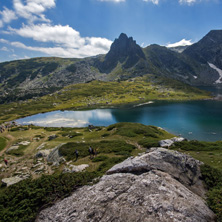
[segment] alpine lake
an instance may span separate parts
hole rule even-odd
[[[32,124],[45,127],[85,127],[89,125],[100,126],[107,126],[119,122],[136,122],[148,125],[152,125],[160,127],[176,135],[184,137],[190,140],[211,141],[215,141],[222,140],[222,101],[216,100],[203,100],[201,101],[174,102],[156,101],[146,104],[142,104],[131,107],[107,109],[98,109],[82,111],[55,111],[46,113],[42,113],[16,120],[20,124],[25,125]],[[203,88],[212,91],[215,96],[222,94],[222,88],[209,88]]]

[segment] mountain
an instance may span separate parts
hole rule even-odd
[[[138,46],[131,36],[129,39],[126,34],[122,33],[123,34],[120,34],[119,38],[115,40],[111,46],[110,50],[105,57],[104,61],[101,62],[98,67],[99,67],[100,72],[110,73],[118,64],[119,63],[123,65],[121,66],[125,69],[131,68],[133,66],[141,59],[145,60],[145,56],[142,49],[139,45]]]
[[[211,72],[208,72],[207,75],[211,76],[211,81],[212,79],[214,84],[215,83],[222,83],[222,30],[212,30],[204,37],[198,42],[197,43],[192,45],[185,50],[184,50],[183,54],[187,55],[188,56],[192,59],[198,62],[203,66],[207,66],[211,68]],[[206,73],[200,73],[200,78],[202,78],[206,77]],[[212,81],[210,83],[212,84]]]
[[[222,83],[222,30],[212,30],[205,37],[198,42],[188,47],[181,53],[166,47],[154,44],[142,49],[132,37],[128,37],[127,35],[122,33],[112,44],[110,50],[106,55],[102,55],[81,59],[43,58],[36,58],[32,59],[0,63],[0,103],[13,101],[23,99],[27,99],[52,93],[70,84],[83,83],[95,80],[111,81],[126,80],[133,77],[142,76],[146,74],[152,74],[178,80],[191,85],[198,86],[207,85],[212,86]]]
[[[189,46],[187,45],[185,46],[180,46],[172,47],[168,47],[169,49],[176,52],[181,53]]]

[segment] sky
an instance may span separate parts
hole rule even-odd
[[[198,41],[211,30],[218,29],[222,29],[222,0],[0,0],[0,62],[38,57],[54,56],[68,58],[81,58],[103,54],[108,52],[113,41],[122,33],[132,36],[141,47],[145,47],[151,44],[157,44],[165,46],[173,46],[191,44]]]

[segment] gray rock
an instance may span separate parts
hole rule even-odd
[[[49,142],[50,141],[57,138],[59,136],[55,135],[50,135],[48,138]]]
[[[43,149],[45,147],[45,143],[42,143],[41,145],[37,147],[37,150]]]
[[[28,141],[23,141],[21,142],[20,142],[17,144],[27,146],[31,143]]]
[[[36,174],[42,173],[44,171],[45,167],[43,164],[42,166],[41,166],[34,171]]]
[[[12,146],[6,150],[6,153],[8,153],[13,150],[16,150],[20,147],[18,145],[14,145]]]
[[[36,168],[43,165],[44,164],[40,162],[32,166],[32,168]]]
[[[192,192],[168,174],[157,170],[153,170],[139,175],[118,173],[120,174],[104,175],[98,184],[91,186],[85,186],[79,189],[69,197],[63,200],[58,202],[53,206],[42,211],[39,215],[36,221],[41,222],[111,222],[154,222],[158,221],[171,222],[171,221],[178,222],[209,222],[214,221],[215,217],[213,213],[206,205],[202,198]]]
[[[58,165],[62,162],[64,162],[64,158],[60,156],[59,152],[59,148],[63,145],[65,144],[63,143],[53,149],[50,153],[47,158],[47,160],[49,163],[53,163],[54,165]]]
[[[116,165],[109,170],[108,170],[107,174],[122,173],[129,173],[140,174],[144,172],[147,172],[154,169],[160,170],[167,173],[179,181],[189,189],[200,196],[204,197],[206,191],[202,182],[199,178],[201,177],[200,166],[202,164],[200,161],[196,160],[190,156],[183,154],[179,152],[162,148],[157,148],[152,151],[142,156],[137,157],[133,158],[131,157],[121,163]]]
[[[35,158],[49,157],[47,156],[50,154],[51,150],[40,150],[42,151],[38,151],[35,156]]]
[[[89,165],[87,164],[80,164],[82,165],[73,166],[75,165],[70,165],[72,169],[71,172],[81,172],[85,170],[85,169],[89,167]]]
[[[169,147],[175,143],[176,142],[181,142],[187,139],[183,138],[184,137],[175,137],[173,138],[159,141],[159,146],[162,147]]]
[[[6,178],[2,179],[3,186],[4,185],[9,186],[17,183],[23,180],[23,178],[16,176],[14,177]]]

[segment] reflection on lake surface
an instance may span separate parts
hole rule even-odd
[[[179,134],[188,139],[195,139],[209,141],[222,140],[222,101],[194,101],[192,102],[175,103],[165,102],[157,102],[147,105],[133,108],[109,109],[100,109],[84,111],[58,111],[41,114],[36,115],[17,120],[18,123],[23,124],[32,124],[40,126],[67,127],[84,127],[89,125],[106,126],[118,122],[138,122],[147,125],[152,125],[159,126],[174,134],[179,135]]]

